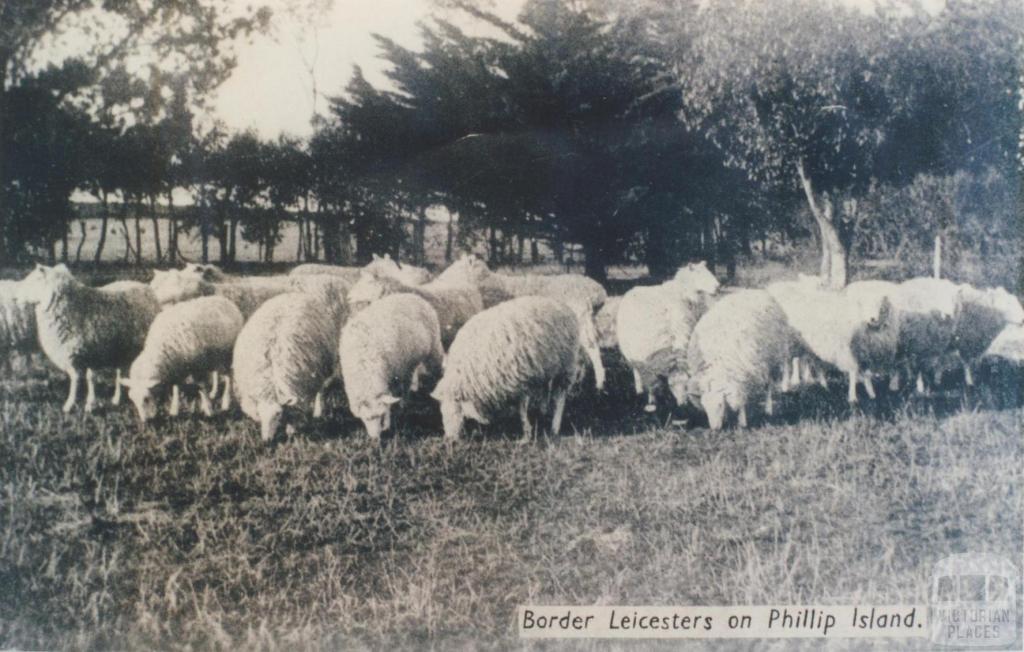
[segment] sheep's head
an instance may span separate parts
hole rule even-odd
[[[689,290],[695,292],[702,292],[711,295],[716,294],[721,284],[708,268],[705,261],[701,261],[696,263],[690,263],[680,268],[675,275],[674,280]]]
[[[211,264],[187,263],[181,271],[184,276],[195,276],[205,281],[212,282],[224,281],[228,277],[216,266]]]
[[[207,293],[204,289],[204,282],[201,273],[192,272],[186,273],[177,270],[159,271],[154,271],[154,278],[150,283],[150,287],[161,305],[171,304],[199,297]]]
[[[385,295],[385,286],[382,280],[371,274],[364,271],[360,276],[359,280],[353,285],[348,294],[348,301],[350,305],[358,307],[366,305],[381,298]]]
[[[358,401],[352,408],[353,414],[363,422],[369,436],[373,439],[379,439],[382,433],[390,429],[390,419],[391,409],[394,404],[398,403],[400,399],[390,394],[382,393],[375,397]]]
[[[38,264],[19,284],[17,295],[18,299],[28,302],[38,302],[47,303],[59,287],[73,282],[74,278],[69,269],[63,264],[51,267]]]
[[[606,373],[601,357],[596,328],[591,308],[589,302],[572,302],[570,306],[575,314],[578,325],[578,338],[580,346],[590,361],[595,375],[595,387],[600,392],[603,388]]]
[[[892,323],[895,318],[895,310],[889,298],[887,297],[882,297],[871,305],[867,317],[866,324],[870,330],[882,330],[888,325]]]
[[[1024,324],[1024,308],[1017,297],[1002,287],[986,290],[986,294],[991,304],[1003,317],[1008,324],[1013,325],[1019,325]]]
[[[157,410],[156,403],[156,399],[153,393],[153,389],[157,386],[158,381],[154,379],[121,378],[121,384],[128,389],[127,395],[137,410],[141,422],[145,423],[156,415]]]

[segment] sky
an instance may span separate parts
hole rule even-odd
[[[327,111],[327,98],[342,93],[351,76],[353,64],[359,64],[371,83],[378,84],[386,81],[372,33],[380,33],[407,47],[416,48],[420,42],[416,24],[429,16],[434,8],[430,0],[335,0],[329,12],[316,20],[316,26],[307,26],[281,10],[281,1],[267,2],[278,9],[270,34],[238,47],[238,65],[231,77],[218,91],[214,106],[217,117],[234,129],[254,129],[264,137],[271,138],[283,133],[299,136],[311,135],[310,119],[314,110],[314,90],[317,98],[315,108],[322,113]],[[494,10],[504,18],[514,19],[524,0],[496,0]]]

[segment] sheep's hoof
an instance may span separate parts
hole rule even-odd
[[[649,403],[644,406],[644,412],[650,414],[654,413],[658,410],[657,409],[656,405]]]
[[[296,434],[296,430],[295,426],[291,424],[287,424],[285,427],[285,434],[290,437],[295,435]]]

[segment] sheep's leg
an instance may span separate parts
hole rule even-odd
[[[409,393],[415,393],[419,392],[420,388],[420,374],[422,365],[417,365],[412,372],[409,387]]]
[[[180,389],[178,384],[174,384],[172,387],[172,398],[168,413],[171,417],[177,417],[180,412]]]
[[[531,423],[529,417],[529,406],[530,400],[529,395],[524,395],[521,399],[519,405],[519,413],[522,426],[522,441],[528,441],[533,439],[532,434],[533,435]]]
[[[963,365],[965,384],[970,387],[974,385],[974,381],[972,372],[971,368],[969,364],[965,362]]]
[[[210,391],[209,393],[211,400],[215,400],[217,396],[219,388],[219,372],[215,370],[210,373]]]
[[[221,398],[221,403],[220,407],[221,411],[228,411],[231,406],[231,377],[226,375],[223,378],[223,392]]]
[[[80,378],[80,375],[77,369],[72,368],[67,371],[69,378],[69,392],[62,409],[65,413],[70,412],[74,406],[76,402]]]
[[[322,390],[316,393],[313,404],[312,416],[315,418],[320,418],[323,414],[323,394]]]
[[[115,368],[115,388],[114,393],[111,399],[111,405],[118,406],[120,403],[122,395],[122,387],[121,383],[122,377],[120,368]]]
[[[644,392],[644,388],[643,381],[639,373],[636,369],[633,369],[634,384],[635,388],[635,393],[639,395]]]
[[[857,403],[856,384],[857,386],[858,373],[856,369],[853,369],[848,372],[848,401],[851,405]]]
[[[643,410],[648,413],[653,413],[657,411],[657,402],[655,393],[652,389],[647,391],[647,402]]]
[[[765,404],[765,413],[769,416],[773,416],[774,412],[774,408],[773,393],[771,387],[768,387],[767,394]]]
[[[901,382],[900,374],[899,370],[894,370],[891,375],[889,381],[889,390],[893,392],[897,392],[900,390]]]
[[[207,392],[201,387],[198,390],[200,402],[200,408],[204,416],[209,417],[213,416],[213,412],[211,399]]]
[[[925,387],[922,374],[918,372],[916,380],[916,392],[919,394],[925,394]]]
[[[802,380],[804,370],[802,369],[801,358],[795,355],[792,359],[792,373],[787,388],[782,391],[786,391],[791,387],[796,387],[800,385]]]
[[[94,372],[92,368],[87,368],[86,373],[86,383],[87,391],[84,409],[86,413],[92,412],[95,406],[96,401]]]
[[[745,400],[741,405],[738,411],[738,423],[741,428],[748,428],[748,423],[746,405]]]
[[[819,366],[817,370],[818,376],[818,383],[823,389],[828,389],[828,382],[827,375],[824,368]]]
[[[559,434],[565,406],[567,395],[567,388],[561,388],[555,391],[554,400],[554,413],[552,419],[552,436],[556,436]]]
[[[876,398],[876,394],[874,389],[873,382],[872,378],[870,374],[864,374],[862,378],[863,383],[865,387],[865,390],[870,399],[874,400]]]
[[[934,370],[933,377],[933,386],[938,390],[942,383],[943,374],[943,370],[940,368]]]

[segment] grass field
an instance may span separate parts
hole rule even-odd
[[[449,449],[440,439],[440,419],[427,398],[414,404],[385,445],[373,447],[342,408],[273,446],[260,444],[257,427],[237,413],[206,419],[193,415],[140,427],[130,406],[103,407],[94,415],[60,413],[67,381],[39,364],[0,383],[0,647],[37,649],[374,648],[499,649],[524,647],[516,637],[515,610],[521,604],[605,604],[666,605],[926,603],[931,564],[952,552],[992,552],[1019,563],[1024,539],[1024,414],[1017,372],[963,404],[954,388],[940,401],[892,401],[850,413],[838,387],[830,395],[819,389],[790,400],[772,421],[718,433],[662,424],[644,416],[629,394],[630,376],[612,359],[608,396],[581,395],[569,408],[563,436],[524,445],[511,437],[515,422],[477,431]],[[651,642],[610,645],[582,642],[573,648],[647,649]],[[736,649],[734,642],[696,642],[686,648]]]

